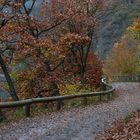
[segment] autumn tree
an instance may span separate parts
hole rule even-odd
[[[45,93],[45,96],[53,96],[60,95],[59,90],[59,84],[62,84],[70,76],[76,74],[80,72],[81,77],[81,81],[86,81],[82,79],[85,78],[86,68],[88,60],[92,42],[93,36],[95,32],[96,19],[95,14],[98,10],[101,1],[86,1],[80,2],[80,4],[78,0],[66,1],[60,0],[46,1],[48,0],[39,1],[39,7],[36,7],[38,1],[36,0],[29,1],[23,0],[18,1],[12,1],[8,3],[13,10],[13,15],[11,19],[11,9],[9,10],[10,14],[6,15],[10,20],[1,29],[1,33],[0,37],[3,42],[4,51],[7,45],[9,50],[6,49],[4,59],[6,60],[5,62],[12,64],[12,69],[17,72],[15,79],[16,89],[20,97],[22,98],[26,96],[31,97],[39,96]],[[38,9],[38,13],[34,12]],[[76,61],[77,57],[80,61]],[[69,60],[74,59],[74,62]]]
[[[133,22],[132,27],[131,25],[128,29],[133,35],[135,39],[139,39],[140,37],[140,18],[137,19]]]
[[[10,48],[10,44],[6,42],[5,38],[2,36],[0,36],[0,44],[1,42],[0,49],[0,65],[3,72],[5,76],[6,80],[8,84],[10,93],[13,99],[14,100],[18,100],[18,98],[14,85],[9,73],[8,68],[4,59],[3,56],[6,51],[10,49],[9,46]],[[1,0],[0,3],[0,31],[2,31],[5,27],[12,19],[12,17],[13,19],[15,15],[14,14],[15,9],[10,4],[10,2],[8,2],[5,0]],[[6,33],[6,30],[5,31]]]
[[[79,13],[66,23],[70,32],[74,33],[88,36],[91,39],[88,44],[85,45],[83,44],[80,45],[72,48],[71,51],[72,55],[71,53],[70,62],[73,64],[71,65],[77,66],[79,71],[78,70],[80,80],[82,87],[87,84],[86,81],[86,76],[88,75],[87,68],[88,70],[87,66],[89,66],[88,61],[89,61],[89,57],[91,59],[90,61],[98,61],[94,56],[95,56],[94,52],[96,45],[95,45],[97,41],[97,33],[99,21],[98,20],[97,15],[99,12],[99,11],[103,10],[103,1],[99,0],[94,0],[90,1],[84,0],[82,2],[76,1],[78,3],[75,3],[75,7],[80,7],[79,11],[80,11]],[[98,71],[95,71],[95,72],[92,76],[97,74],[100,78],[102,77],[98,75]],[[98,79],[95,79],[95,81],[99,82]],[[99,72],[101,68],[101,66],[99,62],[100,67]],[[95,68],[90,68],[92,69],[91,71]],[[91,55],[94,57],[91,57]],[[90,77],[91,79],[93,78],[91,77]],[[102,75],[101,72],[100,74]],[[92,84],[92,79],[91,82]],[[93,87],[93,84],[92,85]]]
[[[136,68],[135,57],[133,52],[131,48],[127,47],[121,42],[117,43],[116,43],[113,48],[109,56],[106,61],[104,68],[105,68],[105,73],[109,75],[111,77],[117,75],[128,75],[132,76],[131,75],[136,73]]]
[[[127,75],[138,74],[140,70],[140,52],[139,54],[140,48],[140,39],[139,41],[140,35],[140,22],[139,18],[135,20],[134,21],[130,27],[128,27],[126,32],[122,37],[119,43],[115,44],[115,45],[112,50],[109,57],[108,58],[105,65],[105,72],[109,75],[111,76],[116,75]]]
[[[134,50],[134,51],[136,59],[138,72],[140,72],[140,19],[139,18],[135,20],[134,20],[133,24],[127,29],[128,31],[131,35],[131,41],[132,39],[134,43],[133,44],[134,48],[133,46]]]
[[[53,96],[59,95],[58,83],[62,78],[64,74],[60,68],[60,67],[64,62],[65,58],[69,53],[70,48],[75,44],[84,44],[89,41],[89,37],[83,37],[79,35],[69,33],[61,34],[57,31],[56,27],[57,27],[70,18],[74,16],[75,12],[70,12],[64,9],[63,13],[58,11],[55,15],[55,12],[50,13],[53,11],[53,7],[49,7],[52,9],[49,12],[50,16],[46,15],[46,13],[41,11],[40,17],[33,14],[35,4],[37,0],[32,1],[30,6],[27,6],[27,1],[13,2],[9,3],[15,10],[15,15],[1,30],[2,34],[1,35],[1,40],[5,40],[6,43],[10,43],[10,49],[13,49],[12,57],[13,56],[14,63],[19,64],[21,63],[26,65],[26,67],[18,72],[17,79],[17,91],[20,92],[28,93],[32,94],[28,96],[32,97],[38,95],[43,92],[48,92]],[[56,6],[60,6],[62,3],[59,2],[59,5],[56,1]],[[43,7],[46,3],[42,1],[41,4]],[[49,33],[55,28],[54,33]],[[49,19],[51,16],[52,20]],[[11,42],[15,42],[12,44]]]

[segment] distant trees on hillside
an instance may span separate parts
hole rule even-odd
[[[140,23],[138,18],[137,20],[135,20],[133,24],[128,29],[127,33],[121,38],[120,42],[116,43],[113,48],[110,54],[105,63],[104,67],[105,73],[109,75],[111,77],[115,75],[131,75],[135,74],[140,73],[140,39],[139,41],[140,35]]]

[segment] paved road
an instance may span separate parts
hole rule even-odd
[[[113,101],[107,102],[109,103],[104,103],[97,105],[93,105],[71,109],[68,111],[64,111],[53,113],[49,115],[45,115],[34,118],[26,119],[22,121],[19,123],[13,123],[1,128],[0,131],[0,140],[94,140],[96,134],[110,127],[112,123],[115,119],[118,119],[126,116],[131,112],[140,109],[140,84],[136,83],[117,83],[113,85],[115,86],[117,90],[118,97]]]

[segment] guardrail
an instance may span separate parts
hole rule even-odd
[[[57,102],[57,110],[60,110],[62,105],[62,103],[64,100],[68,100],[76,98],[84,98],[84,104],[87,104],[87,97],[98,96],[99,96],[99,100],[101,101],[102,100],[102,96],[107,95],[108,95],[107,98],[109,101],[111,98],[111,94],[112,96],[115,89],[111,86],[109,85],[105,82],[105,78],[103,79],[102,80],[102,87],[103,91],[98,92],[84,93],[70,95],[60,96],[50,97],[36,98],[28,99],[19,101],[5,102],[1,102],[0,105],[0,109],[3,108],[5,108],[20,107],[24,106],[25,112],[25,117],[29,117],[30,115],[30,107],[32,104],[53,102]]]
[[[140,75],[115,75],[111,77],[111,81],[114,82],[140,82]]]

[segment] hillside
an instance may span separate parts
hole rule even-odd
[[[140,14],[140,0],[105,0],[106,5],[106,9],[104,13],[104,10],[99,17],[100,25],[98,28],[100,29],[98,35],[98,42],[96,45],[97,52],[100,56],[102,58],[106,58],[108,54],[113,46],[113,44],[119,40],[125,31],[126,29],[138,15],[139,12]],[[40,2],[41,1],[37,1],[35,5],[35,9],[39,8]],[[33,14],[37,15],[37,10],[33,10]],[[28,4],[27,2],[27,5],[30,5],[30,0]]]
[[[140,12],[140,0],[135,0],[130,3],[129,0],[127,2],[124,0],[113,0],[111,5],[109,0],[107,2],[107,5],[109,4],[111,6],[107,6],[108,8],[108,10],[99,18],[101,18],[100,23],[100,29],[98,37],[97,51],[101,58],[103,58],[107,57],[108,54],[113,46],[113,44],[119,40],[119,39],[124,33],[126,29],[138,15]]]

